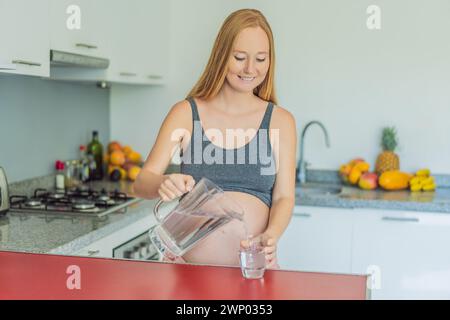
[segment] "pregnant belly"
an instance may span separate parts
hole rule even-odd
[[[261,200],[254,196],[246,193],[239,192],[225,191],[226,195],[230,197],[240,205],[244,211],[243,223],[237,220],[233,220],[215,231],[184,255],[183,258],[187,263],[210,264],[217,265],[239,265],[239,260],[238,253],[240,246],[240,241],[246,238],[246,233],[253,235],[257,235],[265,231],[269,216],[269,208]]]

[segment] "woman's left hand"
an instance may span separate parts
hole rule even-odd
[[[266,260],[266,268],[279,268],[277,261],[276,253],[277,249],[277,243],[278,239],[274,236],[269,233],[265,232],[253,238],[252,237],[251,241],[256,241],[260,242],[264,249]],[[246,248],[250,246],[249,240],[241,240],[241,247]]]

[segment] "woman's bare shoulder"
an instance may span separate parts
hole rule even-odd
[[[287,127],[285,126],[293,127],[295,130],[295,118],[291,112],[284,108],[280,106],[276,105],[276,107],[274,104],[274,108],[272,114],[271,126],[274,127],[278,128]]]
[[[169,111],[165,119],[179,127],[185,127],[189,128],[191,123],[192,119],[190,104],[187,100],[181,100],[173,105]]]

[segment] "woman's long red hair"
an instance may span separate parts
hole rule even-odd
[[[275,61],[274,42],[272,31],[266,19],[260,11],[253,9],[243,9],[234,12],[227,17],[222,26],[215,41],[208,63],[203,73],[198,81],[188,95],[190,97],[208,99],[216,96],[222,87],[226,78],[228,61],[232,51],[235,40],[240,31],[246,28],[253,27],[261,27],[266,33],[269,39],[270,51],[269,55],[270,59],[268,72],[265,79],[258,87],[254,89],[254,94],[264,100],[277,104],[274,86]]]

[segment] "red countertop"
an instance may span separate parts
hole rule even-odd
[[[207,266],[138,261],[40,254],[7,252],[0,252],[0,299],[139,299],[208,300],[212,299],[228,300],[319,299],[366,299],[366,284],[367,276],[302,272],[277,270],[267,270],[263,279],[255,280],[246,280],[242,276],[239,268],[233,267]],[[67,271],[70,266],[79,266],[80,289],[68,289],[67,282],[74,279],[73,271]]]

